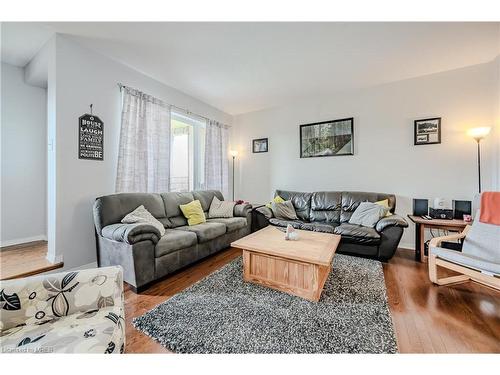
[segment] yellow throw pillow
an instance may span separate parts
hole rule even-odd
[[[391,216],[392,214],[389,210],[390,209],[389,204],[389,203],[388,199],[384,199],[386,200],[381,200],[374,203],[383,206],[385,209],[386,207],[388,211],[386,215],[384,216]]]
[[[273,202],[276,203],[282,203],[286,201],[278,195],[274,197],[273,201],[270,202],[265,206],[271,209],[272,208],[272,204]]]
[[[195,200],[185,205],[178,205],[181,211],[188,221],[188,225],[191,226],[207,222],[201,205],[200,200]]]

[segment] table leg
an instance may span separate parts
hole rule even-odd
[[[420,247],[420,262],[425,262],[425,227],[424,225],[420,225],[419,237]]]
[[[420,226],[422,226],[418,223],[416,223],[415,226],[415,260],[420,260]]]

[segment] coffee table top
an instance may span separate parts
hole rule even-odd
[[[331,263],[341,238],[340,235],[302,230],[297,230],[299,237],[298,241],[285,240],[285,233],[273,226],[269,226],[244,237],[232,243],[231,246],[242,249],[305,262],[329,266]]]

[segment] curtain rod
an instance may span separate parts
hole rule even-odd
[[[202,118],[206,120],[210,121],[213,119],[210,119],[202,115],[192,112],[188,109],[176,106],[176,105],[171,104],[167,103],[169,106],[176,109],[184,112],[189,115],[194,115],[198,117]],[[120,89],[121,92],[123,88],[127,88],[140,91],[129,86],[123,85],[123,84],[119,82],[117,84]],[[223,124],[222,123],[220,124],[226,127],[230,127],[229,125]]]

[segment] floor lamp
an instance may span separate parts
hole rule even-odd
[[[234,185],[235,177],[235,159],[237,155],[238,157],[238,151],[234,150],[231,150],[230,153],[232,157],[232,200],[235,201]]]
[[[477,144],[477,155],[478,177],[478,185],[479,193],[481,193],[481,164],[480,147],[480,143],[483,138],[487,135],[488,135],[491,129],[490,127],[479,127],[477,128],[473,128],[468,130],[467,134],[476,140]]]

